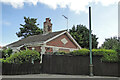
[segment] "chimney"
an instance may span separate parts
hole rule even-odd
[[[50,18],[46,18],[46,22],[45,20],[44,25],[43,34],[46,34],[52,32],[52,26],[51,19]]]

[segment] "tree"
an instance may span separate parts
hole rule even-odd
[[[77,27],[73,26],[72,29],[69,29],[69,32],[72,36],[82,48],[89,48],[89,31],[86,27],[86,26],[80,24],[80,25],[75,26]],[[98,37],[97,39],[96,35],[92,34],[92,48],[97,48],[98,43],[97,41]]]
[[[105,39],[105,40],[101,47],[99,48],[109,49],[113,49],[114,50],[118,49],[118,47],[120,44],[120,43],[117,37],[113,37],[109,38]]]
[[[29,36],[36,35],[43,33],[42,29],[41,29],[37,26],[40,24],[36,24],[37,20],[36,22],[37,19],[33,18],[29,18],[28,16],[28,18],[24,17],[25,21],[24,20],[25,24],[24,25],[22,24],[19,25],[23,27],[18,28],[21,30],[17,33],[15,34],[19,37],[21,37],[25,38]]]

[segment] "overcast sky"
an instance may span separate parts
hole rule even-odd
[[[91,6],[92,10],[92,26],[93,34],[96,34],[98,38],[99,46],[104,42],[105,38],[108,38],[119,35],[118,34],[118,1],[120,0],[0,0],[0,31],[0,45],[4,46],[5,45],[21,39],[16,36],[16,32],[18,32],[20,27],[20,24],[24,24],[24,16],[38,19],[37,22],[37,23],[41,24],[38,26],[41,28],[43,28],[43,23],[45,20],[45,18],[50,17],[52,21],[53,25],[53,31],[57,31],[66,29],[66,19],[61,15],[64,15],[68,17],[69,30],[70,29],[71,29],[73,25],[81,24],[86,25],[87,28],[89,28],[88,23],[88,7]]]

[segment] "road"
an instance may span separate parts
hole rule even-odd
[[[82,80],[120,80],[120,78],[116,77],[112,77],[100,76],[93,76],[93,77],[81,75],[63,75],[49,74],[30,74],[28,75],[3,75],[1,76],[2,80],[32,80],[30,79],[35,80],[48,80],[46,79],[59,80],[57,79],[61,80],[65,80],[63,79],[68,80],[73,80],[74,77],[74,80],[76,79],[79,80],[77,79]]]

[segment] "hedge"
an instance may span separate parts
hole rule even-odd
[[[81,50],[76,50],[69,53],[71,55],[89,55],[89,50],[87,49],[79,49]]]
[[[118,62],[119,58],[118,60],[118,55],[116,51],[114,50],[98,49],[92,49],[92,55],[97,56],[102,56],[101,61],[108,62]],[[76,50],[69,53],[61,52],[49,53],[47,54],[55,55],[53,54],[58,55],[83,55],[84,56],[89,55],[90,51],[87,49],[79,49],[81,50]]]
[[[15,64],[22,63],[31,63],[32,61],[36,61],[36,60],[40,61],[40,53],[34,50],[32,50],[26,49],[28,50],[24,50],[13,54],[9,57],[5,58],[7,59],[0,60],[4,63],[17,63]]]
[[[114,50],[107,50],[103,51],[103,54],[102,61],[111,62],[118,62],[119,61],[118,57],[118,53]]]
[[[31,50],[27,49],[29,50],[25,50],[15,53],[9,57],[4,60],[5,59],[1,59],[0,61],[6,63],[18,63],[31,62],[33,59],[35,61],[36,60],[40,61],[40,55],[37,51]],[[92,49],[92,54],[95,56],[103,56],[101,59],[101,61],[110,62],[118,62],[119,61],[117,52],[114,50],[99,49]],[[91,52],[87,49],[79,49],[81,50],[76,50],[69,53],[61,52],[48,53],[46,54],[54,55],[52,54],[57,55],[85,55],[83,56],[89,55],[89,52]]]

